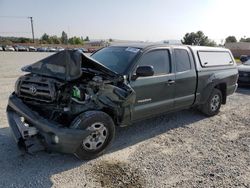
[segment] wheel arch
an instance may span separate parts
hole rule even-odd
[[[214,89],[219,89],[221,91],[222,95],[222,104],[226,104],[227,96],[227,84],[225,82],[221,82],[217,83],[212,82],[208,84],[207,87],[204,88],[201,94],[200,104],[204,104],[208,99],[211,94],[211,93],[213,90]]]
[[[117,116],[115,112],[112,108],[106,107],[105,107],[100,110],[110,116],[115,124],[116,126],[118,123]]]
[[[216,87],[213,87],[221,91],[222,95],[222,104],[226,104],[227,96],[227,84],[225,83],[220,83],[214,86]]]

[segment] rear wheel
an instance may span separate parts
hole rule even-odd
[[[114,137],[115,133],[115,126],[113,121],[111,117],[107,114],[103,112],[99,111],[89,111],[79,115],[71,124],[71,128],[78,129],[86,130],[86,129],[90,131],[90,133],[87,137],[83,138],[78,148],[74,154],[80,159],[88,160],[91,159],[95,158],[103,154],[112,141]]]
[[[201,106],[201,110],[205,115],[209,116],[213,116],[219,113],[220,107],[221,107],[222,99],[222,94],[220,90],[216,89],[214,89],[211,94],[206,103]]]

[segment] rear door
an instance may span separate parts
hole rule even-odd
[[[142,55],[138,62],[137,67],[146,65],[153,66],[155,72],[153,76],[145,77],[140,77],[133,81],[131,81],[131,87],[135,90],[136,94],[136,101],[133,114],[133,120],[138,120],[168,111],[173,110],[174,98],[174,93],[175,83],[174,85],[175,76],[172,69],[170,49],[155,49],[147,52]],[[136,68],[135,69],[133,72],[135,72]]]
[[[179,109],[188,108],[192,105],[195,99],[196,86],[197,82],[196,70],[192,56],[192,55],[189,49],[185,47],[175,47],[173,51],[174,55],[173,54],[175,65],[175,69],[176,75],[175,80],[176,84],[175,93],[175,101],[174,105],[175,109]]]

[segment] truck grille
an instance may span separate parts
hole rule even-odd
[[[21,97],[34,100],[46,102],[52,102],[54,101],[56,97],[55,90],[55,86],[51,79],[44,78],[38,77],[24,77],[20,78],[18,86],[17,91],[18,96]]]

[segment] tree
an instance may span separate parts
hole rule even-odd
[[[42,41],[44,41],[48,42],[49,40],[49,35],[48,34],[44,33],[41,38]]]
[[[250,38],[246,38],[245,41],[246,42],[250,42]]]
[[[69,41],[68,39],[69,44],[76,45],[83,45],[84,43],[84,41],[79,37],[73,36],[75,37],[69,38]]]
[[[61,36],[61,40],[62,44],[68,44],[68,37],[66,33],[66,32],[63,31]]]
[[[33,41],[31,39],[23,37],[20,37],[14,40],[11,41],[13,42],[16,43],[14,42],[19,43],[30,43]]]
[[[49,43],[52,44],[60,44],[61,41],[60,40],[56,35],[49,37]]]
[[[85,37],[84,41],[90,41],[89,37],[87,35],[86,38]]]
[[[240,42],[250,42],[250,38],[242,38],[241,37]]]
[[[40,42],[42,43],[51,44],[61,44],[61,38],[58,38],[56,35],[50,36],[48,34],[44,33],[41,38]]]
[[[209,39],[209,41],[206,46],[210,46],[213,47],[217,46],[217,43],[213,40]]]
[[[237,40],[235,36],[228,36],[225,40],[226,43],[233,43],[237,42]]]
[[[78,45],[81,44],[82,45],[83,44],[83,40],[80,39],[82,38],[76,37],[74,40],[74,44]]]
[[[190,33],[186,33],[184,37],[183,38],[182,43],[187,45],[191,45],[206,46],[216,46],[216,43],[208,38],[207,35],[206,37],[202,31],[197,31],[196,33],[194,32]]]

